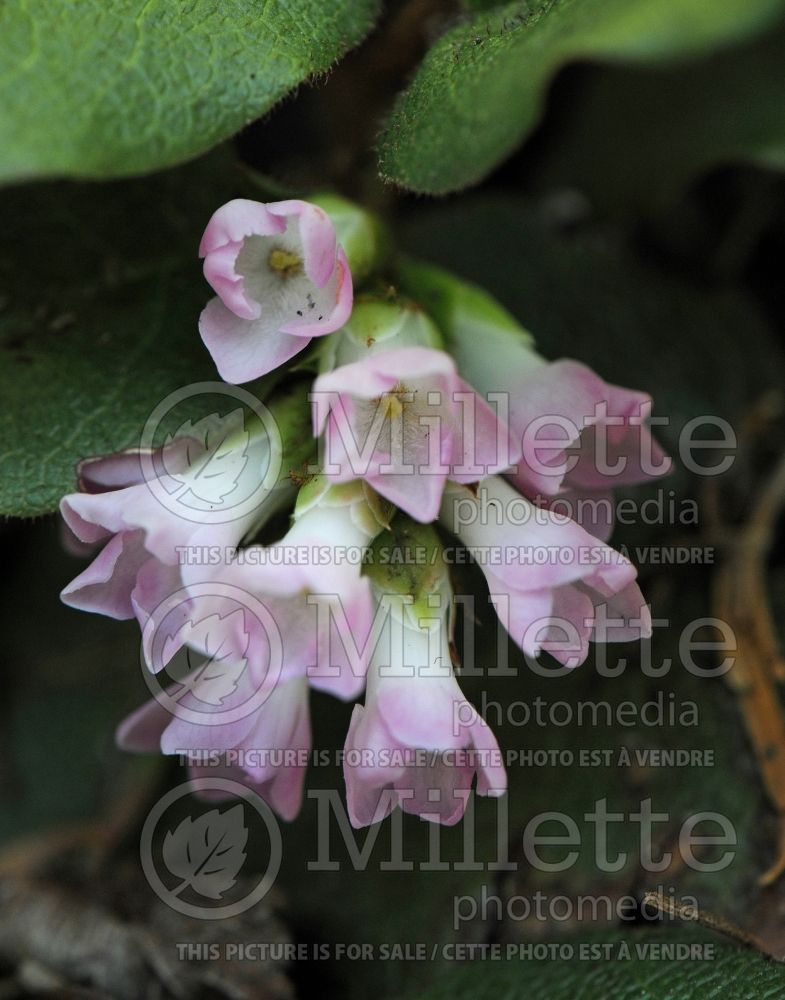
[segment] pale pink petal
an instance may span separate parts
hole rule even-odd
[[[490,594],[495,598],[494,603],[499,619],[514,642],[529,656],[535,657],[540,649],[540,638],[553,613],[554,590],[550,588],[529,591],[521,589],[507,589],[503,581],[499,581],[486,572]]]
[[[262,305],[246,293],[244,275],[236,273],[235,268],[242,247],[242,243],[229,243],[211,252],[205,259],[203,270],[207,281],[217,294],[219,299],[232,314],[241,319],[251,321],[258,319],[262,313]]]
[[[522,382],[510,397],[510,421],[517,443],[521,445],[522,455],[513,480],[521,491],[530,495],[541,493],[552,495],[558,492],[565,475],[563,466],[568,457],[568,449],[577,442],[589,416],[594,413],[595,404],[603,398],[604,382],[587,367],[572,361],[559,361],[526,369]]]
[[[633,581],[608,597],[594,596],[595,604],[606,604],[609,622],[602,635],[596,637],[600,641],[638,641],[651,635],[652,631],[651,613],[637,583]],[[593,628],[591,638],[595,639],[595,632]]]
[[[529,496],[541,493],[554,496],[563,486],[598,489],[639,482],[668,471],[669,465],[662,450],[653,440],[643,420],[651,401],[647,394],[607,384],[589,368],[575,361],[564,359],[553,363],[529,368],[510,399],[510,420],[515,437],[523,443],[523,455],[512,481]],[[603,433],[607,443],[607,457],[596,449],[597,432],[594,425],[603,424]],[[611,474],[604,466],[612,467],[619,458],[624,459],[625,469]],[[644,467],[644,449],[651,447],[651,464],[657,471]],[[544,446],[541,442],[550,438],[560,440],[560,445]],[[607,409],[607,418],[623,418],[621,423],[603,417],[602,407]],[[542,466],[554,466],[552,472]]]
[[[275,317],[262,316],[254,321],[243,320],[230,311],[219,298],[214,298],[206,306],[199,319],[199,330],[204,343],[214,360],[219,373],[226,381],[236,384],[257,378],[283,365],[307,346],[307,341],[300,337],[281,332]]]
[[[81,610],[103,614],[115,619],[124,620],[134,617],[134,609],[131,595],[139,569],[150,557],[144,547],[142,532],[122,532],[115,535],[105,546],[89,566],[62,590],[60,597],[66,605]]]
[[[507,786],[507,775],[502,756],[498,743],[491,727],[478,715],[477,720],[471,728],[471,735],[474,748],[477,753],[477,776],[476,789],[478,794],[498,797],[505,793]]]
[[[133,712],[118,726],[115,739],[119,748],[130,752],[145,753],[160,753],[161,735],[173,718],[166,708],[155,699],[151,699]]]
[[[559,495],[542,504],[558,514],[572,519],[593,536],[601,541],[607,542],[613,531],[615,516],[614,495],[611,489],[596,490],[570,487],[561,491]]]
[[[370,399],[389,391],[399,382],[414,378],[419,381],[438,376],[455,376],[455,362],[444,352],[426,347],[407,347],[371,354],[361,360],[320,375],[314,383],[313,392],[335,392]]]
[[[289,216],[298,217],[299,231],[304,253],[304,266],[306,274],[315,285],[320,288],[324,286],[332,275],[335,266],[336,250],[336,240],[333,224],[328,215],[321,207],[301,200],[290,200],[270,203],[267,207],[270,213],[284,220]]]
[[[137,447],[105,455],[93,456],[80,460],[76,465],[77,480],[80,492],[91,493],[101,493],[120,489],[144,483],[146,479],[142,461],[143,450]],[[159,475],[178,473],[184,471],[188,467],[189,451],[195,444],[194,439],[187,437],[179,437],[159,449],[143,452]]]
[[[362,723],[367,710],[363,706],[355,705],[346,739],[344,758],[344,776],[346,784],[347,811],[351,824],[357,829],[382,820],[390,813],[395,804],[394,797],[382,794],[383,789],[391,787],[391,781],[401,773],[400,769],[392,774],[386,773],[381,766],[374,767],[373,747],[369,746],[368,740],[364,733]],[[362,761],[362,753],[370,751],[371,766],[363,766],[361,762],[355,765],[352,751],[359,751],[358,761]]]
[[[489,475],[502,472],[519,461],[521,455],[520,444],[511,439],[510,430],[500,419],[491,405],[462,380],[456,378],[452,392],[464,394],[470,393],[474,397],[472,406],[462,404],[456,408],[451,454],[448,463],[450,467],[450,479],[460,483],[470,483]],[[468,471],[460,471],[465,467]]]
[[[469,764],[448,763],[437,758],[430,767],[413,767],[407,770],[406,775],[394,785],[399,796],[398,805],[403,811],[446,826],[455,825],[463,816],[470,793],[475,768]]]
[[[309,338],[323,336],[336,330],[345,325],[351,315],[353,303],[353,286],[351,274],[343,248],[339,248],[336,255],[333,273],[323,287],[324,295],[313,295],[314,309],[309,311],[310,303],[306,302],[306,309],[301,310],[304,314],[302,318],[298,316],[281,325],[280,331],[301,338]]]
[[[278,216],[272,214],[264,204],[249,199],[235,199],[220,207],[212,216],[207,226],[199,247],[199,256],[203,257],[228,243],[239,242],[252,235],[269,235],[283,232],[286,223]]]
[[[588,427],[583,431],[576,453],[579,458],[577,465],[567,474],[566,481],[571,487],[596,489],[640,483],[670,471],[672,465],[642,419],[651,411],[652,400],[648,394],[604,383],[602,402],[607,403],[608,418],[623,418],[621,425],[612,420],[602,421],[604,444],[599,446],[597,427]],[[614,471],[617,464],[624,467]]]
[[[80,492],[97,493],[120,489],[144,482],[141,459],[139,449],[129,449],[125,451],[83,459],[77,465],[77,478]]]
[[[314,688],[325,691],[344,700],[352,700],[360,694],[364,685],[370,651],[369,639],[373,618],[373,601],[370,580],[366,577],[360,577],[351,585],[342,585],[339,590],[340,600],[347,627],[347,636],[341,635],[333,617],[329,636],[324,636],[318,630],[313,653],[310,658],[316,660],[316,666],[308,672],[309,682]],[[349,641],[354,643],[354,649],[347,650],[346,645]],[[316,611],[314,607],[314,629],[316,632]],[[327,664],[329,669],[322,669],[321,663]]]
[[[447,475],[423,472],[412,474],[406,473],[398,474],[386,472],[375,472],[365,475],[365,479],[379,494],[416,520],[425,523],[431,523],[438,515]]]
[[[588,655],[588,645],[591,637],[594,618],[594,606],[590,597],[580,586],[568,586],[555,589],[550,623],[540,636],[539,643],[541,649],[549,653],[563,665],[573,667],[582,664]]]
[[[372,708],[396,745],[431,750],[443,750],[459,748],[465,740],[457,730],[458,706],[465,701],[448,663],[445,676],[380,677]]]

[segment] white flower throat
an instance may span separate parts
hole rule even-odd
[[[297,254],[291,251],[281,247],[274,247],[269,253],[267,260],[267,265],[270,270],[277,274],[283,279],[288,279],[302,273],[303,263],[302,258]]]
[[[252,236],[245,239],[236,261],[235,272],[243,278],[246,295],[261,305],[265,315],[278,318],[282,322],[289,320],[299,320],[319,322],[331,311],[335,293],[335,279],[331,280],[324,289],[319,289],[305,273],[305,255],[297,224],[290,221],[285,232],[271,236]]]
[[[438,445],[440,434],[441,413],[438,403],[430,397],[436,394],[399,382],[388,391],[372,399],[355,400],[354,437],[360,456],[366,461],[375,450],[387,455],[393,466],[402,468],[412,466],[419,468],[432,462],[438,464]],[[435,454],[429,454],[432,447]]]

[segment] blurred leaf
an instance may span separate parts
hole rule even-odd
[[[579,997],[613,1000],[707,1000],[711,997],[721,997],[725,1000],[771,1000],[782,995],[785,984],[785,970],[753,952],[713,942],[714,956],[711,960],[693,960],[657,958],[652,950],[674,947],[711,942],[710,938],[639,931],[628,935],[616,933],[586,941],[596,949],[581,960],[576,945],[576,957],[569,961],[539,960],[480,961],[455,967],[430,989],[410,994],[411,1000],[500,1000],[523,1000],[533,995],[555,1000],[574,1000]]]
[[[785,167],[785,27],[781,26],[749,44],[708,57],[687,66],[654,69],[613,67],[597,68],[587,75],[561,113],[558,130],[535,169],[539,186],[571,185],[583,190],[600,208],[618,211],[654,210],[679,195],[691,180],[711,167],[750,162],[781,170]]]
[[[399,98],[379,141],[380,172],[385,179],[418,192],[441,193],[456,190],[479,181],[529,134],[540,117],[548,82],[564,64],[577,59],[594,59],[618,62],[661,63],[710,52],[754,34],[773,20],[784,8],[783,0],[720,0],[713,4],[697,0],[550,0],[539,4],[515,2],[488,13],[480,13],[449,32],[431,49],[407,90]]]
[[[668,417],[669,425],[654,431],[672,449],[683,423],[699,414],[711,414],[737,421],[769,389],[777,389],[785,378],[785,358],[780,344],[753,300],[732,289],[698,287],[641,259],[613,227],[564,227],[560,206],[555,202],[539,204],[518,196],[477,195],[462,201],[423,209],[403,227],[402,241],[417,257],[446,267],[494,295],[533,336],[538,351],[551,359],[567,355],[590,365],[608,381],[647,391],[654,397],[654,415]]]
[[[242,179],[208,160],[153,178],[95,186],[62,183],[9,190],[0,194],[4,226],[0,241],[0,388],[3,398],[0,468],[0,513],[25,516],[54,511],[62,495],[75,487],[74,464],[78,459],[137,444],[142,425],[154,406],[172,390],[194,381],[216,378],[214,366],[199,337],[196,320],[211,292],[202,277],[197,251],[201,231],[217,205],[242,192]]]
[[[470,11],[484,11],[492,8],[501,6],[504,0],[463,0],[463,6]]]
[[[377,0],[340,0],[326,4],[316,0],[118,0],[108,4],[101,0],[7,0],[0,8],[0,178],[24,178],[45,175],[116,177],[153,170],[191,158],[225,139],[261,115],[301,82],[324,72],[369,31],[379,6]]]
[[[74,611],[59,601],[59,590],[84,567],[84,561],[69,556],[62,550],[59,527],[54,517],[38,522],[12,522],[4,527],[4,564],[7,571],[0,587],[0,602],[9,610],[4,625],[5,668],[2,676],[6,694],[0,714],[0,842],[32,833],[69,827],[104,814],[156,772],[160,761],[123,754],[114,744],[114,731],[121,718],[149,696],[140,665],[138,625]]]

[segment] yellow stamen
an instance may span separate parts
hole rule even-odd
[[[390,392],[385,394],[383,398],[387,408],[387,414],[389,418],[394,420],[400,418],[404,412],[405,404],[410,401],[406,398],[409,394],[409,391],[403,384],[399,383]]]
[[[299,256],[286,250],[280,249],[273,249],[270,253],[268,259],[268,266],[274,271],[284,278],[289,278],[299,273],[302,267],[302,261]]]

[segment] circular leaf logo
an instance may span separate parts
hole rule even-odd
[[[199,919],[221,919],[234,917],[256,905],[272,888],[280,868],[282,853],[282,840],[278,823],[271,809],[257,793],[242,783],[228,778],[194,778],[171,790],[158,801],[147,817],[140,837],[140,857],[144,873],[151,888],[164,903],[179,913]],[[255,874],[254,883],[248,888],[248,878],[241,875],[246,864],[249,839],[254,832],[269,841],[269,856],[265,871]],[[190,813],[181,818],[180,800],[195,794],[227,800],[211,809],[195,815]]]

